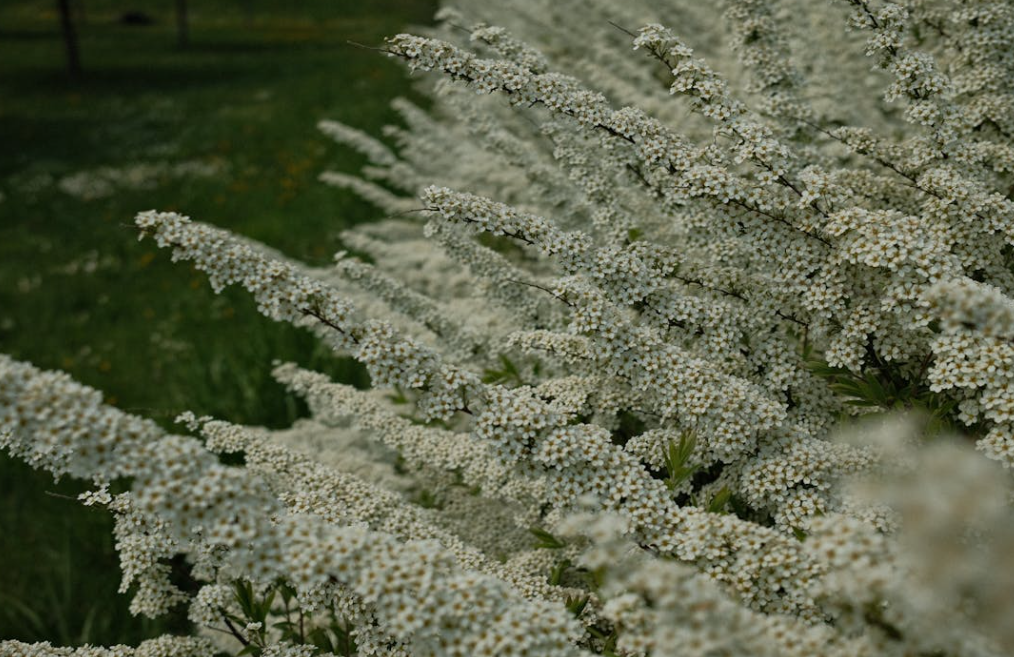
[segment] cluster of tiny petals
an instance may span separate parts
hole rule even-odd
[[[215,583],[209,583],[201,587],[190,603],[188,611],[188,619],[197,625],[212,626],[219,622],[223,609],[228,609],[234,600],[234,591],[229,585]]]
[[[642,151],[651,141],[647,138],[650,133],[652,140],[661,139],[667,144],[658,153],[665,153],[665,165],[671,168],[688,170],[689,175],[685,178],[693,184],[695,172],[702,171],[701,165],[691,164],[693,156],[688,153],[681,161],[673,160],[674,154],[687,152],[685,145],[637,114],[636,110],[628,108],[617,112],[607,113],[604,117],[608,118],[608,122],[601,124],[634,141]],[[435,42],[426,41],[417,43],[420,53],[426,52],[428,48],[434,58],[434,65],[440,65],[440,59],[445,56],[453,57],[454,49],[450,46],[437,46]],[[748,154],[744,151],[742,157],[754,158],[770,167],[784,158],[784,150],[777,146],[775,151],[753,151]],[[871,266],[892,265],[892,261],[885,258],[878,260],[876,255],[849,255],[847,243],[843,252],[845,258]],[[738,197],[739,191],[721,191],[727,186],[723,185],[719,187],[710,187],[702,190],[705,195],[724,197],[727,201],[734,197]],[[753,124],[739,122],[735,129],[747,134],[754,129]],[[410,52],[400,53],[413,63],[417,55],[413,48]],[[710,167],[711,172],[706,175],[707,180],[718,180],[715,176],[719,171],[714,167]],[[750,145],[758,144],[758,138],[743,138],[740,143]],[[453,66],[443,69],[454,75],[458,75],[457,69]],[[652,164],[654,156],[645,153],[645,162]],[[558,256],[566,262],[569,255],[565,253]],[[728,190],[733,190],[735,185],[730,177],[731,187],[727,187]],[[866,334],[854,333],[858,338]],[[758,207],[764,207],[764,202],[759,202]],[[889,258],[894,257],[887,251]],[[663,34],[660,38],[669,38]],[[903,255],[906,251],[897,251]],[[896,248],[891,244],[888,248]],[[697,194],[692,190],[690,194]],[[464,77],[471,79],[468,75]]]
[[[829,628],[810,624],[796,617],[776,614],[763,614],[743,607],[706,576],[677,562],[649,558],[624,538],[627,527],[623,519],[612,514],[577,513],[567,518],[560,529],[566,534],[589,538],[590,545],[580,556],[580,563],[588,568],[604,570],[607,576],[602,592],[606,600],[602,614],[619,629],[617,647],[628,654],[693,655],[735,654],[765,656],[788,655],[872,655],[864,640],[837,636]],[[744,554],[737,563],[748,568],[756,556]]]
[[[288,364],[276,368],[276,379],[307,402],[313,416],[282,432],[248,428],[183,413],[179,420],[204,440],[167,435],[154,424],[103,406],[100,394],[63,377],[0,356],[0,447],[39,468],[92,481],[83,504],[109,507],[132,612],[154,616],[187,602],[192,622],[215,626],[225,610],[237,614],[232,586],[246,581],[259,590],[287,581],[307,614],[335,608],[354,631],[359,654],[522,655],[606,653],[629,655],[1003,655],[1014,649],[1014,635],[1001,627],[1011,605],[1004,556],[1011,544],[996,461],[1014,468],[1014,202],[1011,198],[1014,10],[991,0],[946,7],[942,3],[845,0],[860,40],[820,44],[825,17],[800,4],[790,13],[762,0],[725,0],[734,46],[750,80],[742,97],[723,61],[712,66],[668,28],[652,23],[630,37],[649,59],[630,57],[622,34],[577,61],[604,16],[625,25],[640,19],[637,7],[562,0],[538,8],[569,30],[532,26],[532,0],[505,0],[503,7],[465,0],[465,12],[445,10],[432,38],[398,35],[385,48],[414,70],[438,70],[431,115],[405,100],[396,104],[404,124],[385,131],[396,149],[347,125],[323,121],[321,131],[370,159],[361,176],[324,175],[391,214],[423,208],[425,229],[410,218],[357,227],[341,236],[349,248],[375,258],[375,267],[339,253],[337,269],[323,273],[273,255],[264,247],[173,213],[141,212],[140,231],[208,275],[214,290],[240,284],[266,316],[310,329],[328,345],[365,363],[374,390],[362,391]],[[864,495],[846,479],[873,472],[882,488],[913,482],[885,471],[893,454],[840,442],[831,430],[848,418],[905,406],[929,407],[947,425],[960,421],[985,456],[938,453],[936,440],[919,452],[931,482]],[[0,654],[182,657],[205,649],[166,638],[160,646],[66,649],[0,642]],[[183,553],[203,586],[193,596],[175,585],[168,562]],[[263,657],[313,657],[313,646],[271,641]],[[813,75],[834,75],[808,87],[792,62],[801,53]],[[355,305],[330,285],[339,275],[358,289]],[[815,31],[784,29],[781,19],[798,13]],[[530,547],[533,525],[551,533],[543,547]],[[868,76],[861,41],[884,77]],[[110,482],[127,477],[131,492],[113,496]],[[885,100],[903,105],[886,111],[871,86],[882,83]],[[225,465],[220,454],[243,454],[243,467]],[[469,12],[510,27],[469,23]]]
[[[631,379],[639,389],[657,392],[663,405],[659,409],[663,416],[673,415],[678,407],[681,413],[694,415],[696,423],[706,427],[714,453],[719,459],[728,460],[748,449],[756,433],[776,425],[783,415],[777,406],[761,398],[745,383],[711,372],[707,363],[686,356],[673,347],[653,342],[651,337],[624,327],[625,323],[595,289],[577,284],[564,283],[556,289],[573,302],[572,330],[595,333],[606,340],[606,353],[628,359],[629,366],[618,373]],[[583,271],[621,302],[629,303],[652,295],[657,290],[638,283],[640,274],[650,272],[650,267],[634,255],[610,248],[594,249],[585,241],[577,241],[557,229],[547,220],[518,212],[508,206],[470,195],[432,187],[424,191],[424,201],[447,218],[471,224],[474,229],[507,235],[539,245],[548,254],[562,261],[565,271]],[[702,385],[713,381],[714,392],[705,391]]]
[[[483,410],[476,418],[472,434],[481,444],[488,445],[490,458],[507,466],[527,473],[533,465],[539,466],[546,484],[545,495],[551,506],[563,512],[590,495],[599,499],[603,507],[622,514],[642,541],[690,562],[706,559],[721,559],[738,548],[729,545],[730,537],[758,533],[760,542],[781,545],[779,557],[759,566],[757,571],[739,581],[743,593],[762,605],[786,604],[790,608],[807,603],[801,589],[793,597],[779,598],[764,593],[766,578],[773,578],[791,587],[789,580],[778,574],[783,568],[813,576],[807,564],[798,562],[792,538],[724,516],[717,516],[675,506],[661,482],[648,476],[638,461],[612,444],[600,428],[566,424],[566,418],[554,412],[547,402],[535,396],[531,389],[488,386],[483,396]],[[282,375],[297,391],[318,396],[313,405],[319,409],[330,399],[347,394],[339,387],[289,369]],[[732,575],[715,572],[714,577],[723,580]],[[689,537],[682,534],[687,527],[694,528]]]
[[[520,211],[510,206],[473,195],[454,191],[446,188],[428,187],[423,192],[423,201],[446,221],[464,224],[472,231],[508,236],[524,243],[535,245],[544,254],[559,264],[564,274],[585,273],[593,279],[619,303],[632,304],[641,301],[658,289],[658,276],[672,269],[672,259],[661,258],[659,262],[648,262],[637,253],[638,247],[609,246],[594,248],[588,236],[582,232],[563,232],[550,220]]]
[[[831,487],[843,476],[866,471],[876,463],[876,457],[870,450],[852,447],[846,444],[814,439],[774,442],[759,450],[757,456],[743,469],[741,489],[751,502],[759,507],[769,506],[775,510],[777,523],[781,526],[805,530],[812,517],[823,511],[831,501]]]
[[[777,7],[761,0],[733,0],[726,3],[724,16],[729,24],[735,39],[732,46],[740,61],[750,74],[747,90],[763,95],[760,110],[769,115],[794,120],[812,121],[815,113],[813,107],[801,94],[802,81],[788,44],[788,39],[775,16]]]
[[[652,24],[642,28],[633,42],[634,49],[643,48],[654,53],[670,64],[673,81],[670,90],[671,94],[688,93],[696,99],[697,106],[704,115],[715,120],[724,121],[744,112],[744,106],[728,98],[727,83],[700,59],[693,59],[693,50],[674,35],[670,30],[659,24]]]
[[[862,233],[851,233],[837,258],[865,266],[904,269],[913,265],[933,278],[941,270],[939,244],[948,245],[948,235],[940,235],[941,241],[929,244],[929,251],[921,244],[911,243],[911,239],[902,233],[900,225],[894,232],[895,236],[884,234],[889,239],[877,238],[884,246],[867,246],[860,237]],[[648,133],[661,137],[665,133],[652,128],[631,107],[612,113],[612,121],[601,124],[635,140],[640,150],[647,142]],[[661,52],[677,57],[687,57],[690,53],[666,30],[658,26],[648,26],[638,38],[637,45],[648,47],[664,47]],[[885,35],[900,34],[896,26],[906,21],[904,13],[888,5],[875,18]],[[434,49],[434,66],[440,67],[440,57],[446,55],[453,57],[460,53],[445,44]],[[686,152],[685,146],[665,135],[666,140],[679,148],[665,148],[662,152],[677,153]],[[818,201],[818,196],[807,197],[808,191],[803,193],[801,203],[808,205]],[[740,143],[752,147],[760,142],[757,137],[743,138]],[[888,40],[883,47],[897,48],[903,44],[891,40],[897,36],[885,36]],[[754,124],[736,124],[737,131],[747,134]],[[680,164],[666,156],[666,166],[682,168]],[[419,43],[419,54],[436,43]],[[414,51],[401,54],[413,62],[416,55]],[[916,224],[911,220],[905,230],[912,234]],[[901,265],[909,258],[913,259],[912,265]],[[899,239],[910,240],[909,244],[898,244]],[[646,162],[652,162],[651,156],[646,156]],[[453,76],[458,74],[453,70],[448,70]]]
[[[961,278],[939,284],[927,292],[926,300],[934,306],[944,327],[951,330],[969,329],[982,335],[1008,341],[1014,340],[1014,301],[1001,290],[994,286],[977,282],[967,278]]]
[[[540,73],[549,68],[549,64],[545,56],[527,44],[515,38],[503,27],[478,24],[470,29],[470,41],[475,42],[481,42],[489,47],[506,60],[512,61],[536,73]]]
[[[0,447],[37,468],[43,468],[57,476],[69,475],[88,480],[115,464],[123,451],[132,449],[136,443],[156,438],[162,433],[154,422],[124,414],[102,405],[102,395],[97,391],[74,381],[67,375],[55,372],[42,374],[0,354]],[[80,427],[77,434],[64,430],[65,426]],[[32,440],[22,439],[30,435]]]
[[[962,400],[960,419],[969,425],[985,420],[991,425],[987,434],[979,440],[978,446],[985,454],[1009,467],[1014,466],[1014,342],[1014,300],[994,286],[960,278],[939,282],[928,290],[924,299],[941,324],[941,333],[931,342],[935,358],[928,376],[932,389],[937,391],[966,390],[975,395]]]
[[[239,284],[253,294],[261,313],[277,321],[301,322],[312,311],[322,320],[339,327],[345,327],[353,310],[351,306],[323,284],[301,274],[294,266],[268,256],[224,231],[198,223],[175,213],[163,213],[149,211],[138,214],[134,223],[141,229],[140,238],[151,234],[159,247],[172,247],[174,260],[192,261],[196,268],[208,274],[210,283],[217,292],[232,284]],[[348,340],[338,340],[340,333],[334,338],[347,346]]]
[[[508,645],[515,635],[525,637],[523,645],[544,655],[582,655],[572,642],[581,631],[562,605],[524,601],[500,580],[465,569],[436,541],[401,541],[387,533],[371,531],[357,525],[344,526],[328,524],[316,516],[287,513],[256,472],[224,466],[195,439],[157,433],[125,440],[109,464],[93,465],[88,478],[116,478],[128,473],[135,475],[131,504],[141,513],[134,524],[154,517],[160,533],[195,551],[218,549],[228,557],[221,564],[221,573],[260,584],[270,584],[282,577],[310,588],[332,578],[345,583],[374,607],[377,618],[389,634],[411,645],[414,651],[441,654],[477,654]],[[19,404],[23,392],[30,394],[32,380],[39,379],[60,392],[59,386],[82,387],[4,357],[2,380],[19,382],[8,388],[0,410],[16,414],[13,426],[33,428],[47,412]],[[78,446],[76,438],[89,419],[82,417],[58,425],[72,453]],[[22,428],[11,434],[5,424],[5,445],[15,450],[33,441],[33,433]],[[123,415],[92,397],[87,405],[94,412]],[[464,598],[485,601],[486,606],[462,605]],[[453,637],[458,649],[439,648]],[[466,586],[453,586],[461,577],[469,578]]]
[[[667,425],[692,426],[699,438],[691,465],[722,461],[740,479],[732,485],[756,508],[766,508],[779,528],[799,530],[843,505],[833,488],[839,476],[871,467],[873,455],[821,440],[838,407],[816,391],[820,381],[805,374],[792,340],[758,338],[758,332],[780,333],[789,325],[756,317],[765,312],[784,319],[821,350],[828,363],[860,373],[879,357],[951,395],[966,420],[990,419],[980,447],[993,456],[1009,435],[1001,339],[976,334],[983,322],[967,318],[956,322],[923,295],[937,283],[958,280],[968,271],[1006,291],[1012,282],[1002,242],[1010,239],[1009,209],[993,177],[976,178],[980,169],[1005,166],[1002,145],[985,138],[976,146],[954,142],[964,110],[954,106],[950,82],[928,54],[911,49],[911,16],[901,5],[852,1],[854,26],[870,32],[869,52],[893,77],[888,98],[905,98],[912,139],[895,145],[851,127],[825,133],[868,159],[869,168],[830,169],[827,159],[801,165],[818,151],[776,138],[800,127],[764,125],[732,98],[727,84],[669,31],[656,24],[643,29],[634,42],[668,64],[674,91],[690,97],[693,107],[716,122],[716,135],[731,138],[731,158],[719,146],[695,148],[634,106],[616,110],[569,78],[547,74],[527,75],[505,62],[489,62],[445,42],[400,36],[389,45],[413,67],[440,70],[480,92],[503,92],[512,103],[539,104],[574,123],[555,121],[553,131],[584,132],[591,147],[559,149],[561,166],[577,173],[588,159],[603,154],[603,169],[618,162],[633,169],[641,183],[684,223],[660,239],[685,240],[715,264],[752,271],[737,278],[687,276],[685,269],[643,267],[621,238],[603,246],[562,231],[537,215],[436,188],[425,190],[453,208],[441,218],[532,243],[568,276],[543,287],[568,306],[568,332],[540,329],[513,334],[511,345],[530,355],[550,354],[567,371],[596,375],[630,389],[628,407],[660,416],[663,427],[632,437],[625,451],[654,468],[661,468],[660,453],[681,432]],[[529,457],[550,467],[552,477],[602,459],[605,433],[566,423],[530,436],[514,427],[503,434],[508,458],[519,464]],[[749,397],[737,379],[714,377],[752,370],[745,379],[786,395],[790,409],[760,405],[763,422],[741,423],[722,401]],[[783,47],[765,9],[747,0],[732,3],[744,51],[758,38],[768,47]],[[751,560],[743,557],[743,568],[704,558],[696,565],[750,597]],[[597,480],[559,476],[567,497],[606,493]],[[771,88],[794,84],[787,64],[755,59],[750,65],[764,66]],[[579,238],[569,253],[548,253],[538,242]],[[669,276],[711,290],[697,297],[663,279]],[[982,356],[992,377],[984,380],[974,353],[989,342]],[[582,408],[591,397],[576,393],[563,409]],[[805,108],[773,104],[785,115],[808,116]],[[698,212],[704,199],[721,203],[719,212]],[[754,175],[741,174],[732,164],[760,166]],[[688,540],[676,550],[683,555],[694,553]],[[933,382],[952,376],[954,385],[939,387]],[[738,229],[729,231],[721,220],[729,216]],[[712,386],[734,394],[712,397]],[[987,22],[976,10],[966,20]],[[1003,311],[990,309],[988,323]],[[737,333],[730,325],[750,323]],[[700,421],[713,411],[718,420]],[[870,515],[848,506],[857,517]],[[743,426],[761,427],[755,435]]]
[[[570,234],[559,231],[546,220],[531,214],[519,212],[511,207],[469,194],[455,192],[447,188],[429,187],[423,191],[423,202],[430,208],[438,212],[445,220],[462,223],[471,227],[476,232],[487,232],[494,235],[506,235],[527,243],[536,244],[545,255],[557,258],[564,270],[570,273],[580,270],[591,245],[586,235],[579,233]]]
[[[841,257],[848,262],[874,268],[886,268],[894,272],[908,264],[929,278],[933,267],[946,260],[947,247],[932,233],[923,231],[923,223],[918,217],[901,215],[898,211],[887,210],[873,211],[854,207],[834,213],[826,228],[828,233],[843,238],[839,243]]]
[[[521,103],[544,102],[549,106],[561,109],[567,107],[571,96],[577,95],[585,102],[581,105],[569,106],[575,117],[585,124],[594,125],[600,117],[605,101],[602,96],[590,92],[580,91],[580,87],[575,79],[552,73],[537,74],[524,67],[503,60],[485,60],[442,41],[402,34],[388,40],[388,48],[393,53],[407,58],[412,69],[430,70],[439,68],[451,74],[472,81],[478,93],[486,93],[502,88],[512,91],[512,102]]]
[[[87,645],[75,648],[54,646],[47,642],[34,643],[30,644],[14,640],[0,641],[0,657],[212,657],[216,652],[211,642],[201,638],[165,635],[160,637],[144,641],[137,646],[118,645],[107,647]]]
[[[742,103],[731,97],[724,79],[707,66],[703,60],[693,58],[693,51],[664,26],[654,24],[643,27],[634,41],[635,49],[643,47],[670,66],[673,81],[670,92],[690,95],[694,107],[703,115],[716,122],[716,135],[735,138],[733,159],[737,163],[749,161],[760,165],[763,170],[756,180],[767,186],[775,181],[785,185],[785,175],[796,166],[790,149],[775,136],[771,128],[751,117]],[[769,206],[771,202],[763,198],[751,199],[759,206]],[[806,208],[815,200],[804,197],[800,207]],[[735,197],[727,194],[726,201]]]
[[[145,234],[152,233],[159,246],[173,248],[173,259],[192,260],[197,268],[208,273],[210,282],[217,291],[230,284],[239,283],[254,294],[261,312],[271,318],[301,324],[308,323],[336,349],[351,350],[354,356],[368,366],[375,385],[396,386],[418,389],[432,383],[433,397],[430,401],[432,417],[446,417],[458,408],[447,401],[460,396],[475,385],[477,378],[463,370],[440,369],[442,360],[435,351],[410,338],[403,338],[389,323],[377,320],[356,321],[352,306],[327,285],[299,271],[293,266],[267,256],[223,231],[211,228],[175,214],[147,212],[138,215],[136,222]],[[422,301],[413,296],[414,303],[418,306]]]
[[[953,86],[949,77],[940,69],[935,58],[929,53],[911,48],[908,37],[912,20],[908,9],[901,4],[888,2],[873,11],[866,0],[843,0],[854,8],[850,20],[853,26],[870,32],[867,42],[866,55],[875,58],[877,65],[890,73],[894,81],[885,89],[884,98],[889,101],[904,99],[908,102],[903,116],[910,122],[928,129],[935,144],[945,145],[956,137],[965,111],[953,102]]]
[[[511,313],[521,321],[534,321],[544,315],[544,299],[533,296],[526,287],[516,282],[525,278],[524,272],[497,252],[480,244],[454,230],[449,230],[443,222],[429,221],[424,228],[424,234],[441,248],[447,257],[467,267],[468,271],[483,284],[484,290],[493,302],[504,308],[509,308]]]
[[[319,181],[331,186],[352,191],[356,195],[385,210],[390,214],[394,215],[412,210],[418,206],[416,199],[397,195],[376,183],[356,176],[333,171],[326,171],[319,175]]]
[[[609,356],[616,374],[630,382],[632,388],[643,393],[655,411],[665,418],[680,417],[685,424],[698,427],[707,438],[712,458],[729,461],[749,450],[760,433],[778,426],[785,417],[784,408],[751,382],[719,372],[707,361],[666,342],[658,331],[645,327],[632,326],[598,290],[578,280],[560,279],[556,290],[572,303],[571,331],[589,334],[597,340],[603,354]]]
[[[450,320],[446,312],[432,299],[413,290],[399,281],[382,273],[375,267],[347,257],[341,257],[337,262],[336,269],[345,277],[353,281],[367,291],[377,295],[395,309],[421,322],[441,339],[441,346],[445,347],[453,354],[460,354],[460,357],[472,356],[479,345],[479,339]]]
[[[727,169],[708,163],[708,150],[693,149],[682,139],[636,108],[628,107],[613,112],[602,97],[585,91],[573,81],[557,86],[558,80],[549,74],[533,77],[523,90],[508,89],[503,82],[503,69],[512,66],[505,62],[484,62],[478,66],[475,56],[444,42],[400,35],[389,42],[391,52],[405,58],[410,66],[425,69],[438,68],[453,77],[470,83],[487,82],[483,90],[503,90],[512,102],[541,103],[552,111],[574,118],[581,127],[596,127],[630,142],[646,168],[653,172],[666,172],[663,179],[652,173],[651,179],[659,185],[659,193],[675,202],[684,202],[688,199],[709,198],[723,205],[735,201],[749,213],[748,218],[751,223],[769,223],[770,209],[783,201],[771,199],[771,193],[760,194],[757,198],[751,198],[741,181]],[[757,138],[741,138],[736,142],[751,152],[743,151],[741,158],[757,158],[772,171],[764,171],[775,181],[783,167],[784,149],[767,136],[762,127],[740,122],[735,129],[757,133]],[[786,227],[775,232],[789,231],[795,241],[806,241],[805,231],[794,230],[797,219],[776,217]],[[772,251],[784,250],[782,246],[772,244]],[[775,196],[784,195],[785,191],[776,191]],[[784,236],[779,235],[777,241],[784,242]]]
[[[336,121],[325,120],[318,123],[319,130],[336,141],[354,148],[364,154],[375,164],[390,166],[397,162],[397,156],[385,145],[360,130]]]
[[[568,116],[584,127],[598,127],[633,143],[645,165],[651,169],[666,168],[673,171],[693,171],[694,167],[709,166],[700,162],[700,154],[678,136],[636,108],[629,107],[613,111],[602,95],[586,90],[574,79],[552,73],[533,75],[508,62],[483,60],[448,43],[407,35],[400,35],[388,41],[389,51],[406,59],[412,69],[439,69],[455,78],[464,80],[476,86],[479,92],[504,91],[513,104],[543,104],[551,111]],[[684,191],[679,192],[679,184],[672,180],[668,193],[730,198],[725,188],[691,184],[683,186]],[[720,173],[719,169],[710,167],[712,174]]]
[[[353,418],[377,440],[394,449],[413,467],[430,467],[437,470],[458,472],[467,484],[481,487],[489,496],[496,496],[502,487],[508,484],[506,469],[490,457],[491,446],[462,433],[415,424],[384,407],[367,395],[348,386],[334,383],[321,374],[297,368],[290,364],[277,367],[274,373],[277,379],[293,391],[306,398],[314,414],[319,420],[330,423],[340,423],[346,418]]]
[[[520,594],[530,600],[562,600],[570,592],[549,587],[538,576],[502,566],[448,532],[434,525],[421,508],[407,504],[401,496],[380,486],[371,484],[353,475],[324,466],[272,442],[270,434],[220,421],[208,421],[201,423],[200,429],[210,449],[217,447],[242,448],[248,469],[261,473],[272,482],[273,490],[291,512],[316,516],[336,524],[366,526],[373,530],[388,533],[403,541],[418,540],[434,540],[462,566],[506,581]],[[204,598],[216,598],[222,594],[222,587],[206,587],[201,591]],[[206,610],[211,605],[205,599],[199,607]],[[300,581],[303,587],[315,585],[310,581]]]

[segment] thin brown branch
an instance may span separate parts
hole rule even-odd
[[[544,291],[568,306],[573,308],[575,305],[562,296],[557,294],[551,290],[547,288],[534,283],[527,282],[514,279],[506,279],[507,281],[527,286]]]

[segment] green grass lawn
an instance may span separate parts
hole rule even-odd
[[[123,26],[118,17],[131,6],[109,0],[84,0],[86,19],[79,32],[84,77],[72,83],[65,73],[54,0],[8,0],[0,10],[0,351],[47,368],[58,368],[105,392],[109,403],[168,424],[183,409],[250,424],[286,426],[304,410],[269,377],[272,359],[293,360],[348,381],[362,381],[362,371],[322,350],[306,333],[262,319],[245,293],[212,294],[201,274],[172,263],[149,242],[138,243],[130,224],[140,209],[172,209],[252,237],[306,261],[323,265],[340,246],[336,235],[348,225],[378,217],[378,211],[343,191],[323,186],[316,178],[324,168],[353,172],[362,164],[358,156],[318,135],[315,125],[322,118],[337,119],[378,135],[382,125],[398,121],[387,103],[397,95],[412,95],[403,68],[381,55],[346,43],[379,44],[383,37],[429,20],[436,8],[433,0],[301,0],[251,0],[252,14],[237,0],[191,0],[191,46],[178,49],[170,3],[136,3],[156,21],[150,26]],[[6,560],[0,571],[0,637],[65,644],[133,642],[168,629],[186,629],[180,618],[151,622],[129,616],[126,596],[116,594],[118,573],[109,517],[65,498],[82,490],[78,483],[53,481],[0,454],[0,548]]]

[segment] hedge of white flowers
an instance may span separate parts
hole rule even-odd
[[[112,511],[124,583],[135,613],[155,616],[186,604],[196,633],[129,646],[70,648],[2,641],[0,655],[310,657],[314,655],[998,656],[1014,654],[1014,37],[1014,4],[1007,0],[723,0],[719,4],[680,0],[464,0],[438,14],[436,27],[387,39],[377,54],[403,59],[433,103],[427,110],[396,100],[403,122],[379,141],[349,126],[325,120],[321,131],[370,160],[359,177],[324,171],[322,182],[353,190],[388,216],[344,233],[334,268],[314,268],[284,259],[268,248],[175,213],[148,211],[136,216],[137,232],[205,273],[216,291],[233,284],[248,290],[265,316],[304,327],[369,370],[371,386],[362,391],[291,364],[276,364],[276,380],[307,401],[313,416],[279,432],[184,413],[177,436],[102,403],[100,392],[0,355],[0,447],[38,468],[91,481],[82,502]],[[182,554],[201,588],[193,595],[171,583],[169,561]]]

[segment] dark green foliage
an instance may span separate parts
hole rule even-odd
[[[573,565],[569,559],[563,559],[555,564],[548,579],[549,584],[556,586],[561,584],[566,573]]]
[[[484,373],[482,379],[483,383],[497,383],[507,385],[523,385],[524,382],[519,371],[514,363],[507,357],[503,354],[499,355],[500,367],[487,369]]]
[[[711,513],[726,513],[726,507],[729,503],[732,497],[731,491],[728,487],[724,486],[718,491],[717,491],[707,505],[707,511]]]
[[[551,534],[545,530],[537,527],[532,527],[528,530],[537,540],[534,546],[535,548],[554,549],[560,549],[566,546],[566,543]]]
[[[215,296],[202,276],[155,254],[154,243],[138,243],[131,222],[138,211],[154,208],[179,211],[254,238],[313,264],[326,264],[340,245],[336,234],[353,223],[379,218],[379,211],[348,193],[316,181],[325,168],[354,173],[363,163],[360,155],[329,142],[314,126],[322,118],[338,119],[379,136],[381,126],[398,121],[388,104],[396,95],[414,97],[397,62],[347,43],[379,44],[383,37],[430,20],[437,3],[425,0],[258,2],[248,17],[233,0],[192,2],[190,45],[184,52],[176,47],[171,2],[143,7],[155,23],[142,27],[121,24],[122,2],[87,0],[87,22],[79,26],[83,76],[72,82],[66,78],[59,30],[51,0],[16,0],[0,3],[0,208],[0,351],[49,369],[60,369],[108,394],[107,402],[169,426],[184,409],[252,425],[283,426],[306,413],[302,403],[271,379],[272,359],[291,360],[360,386],[368,380],[362,367],[335,357],[306,332],[262,318],[247,294],[235,289]],[[65,645],[135,643],[166,631],[186,632],[185,614],[151,621],[128,614],[128,596],[118,594],[119,574],[109,515],[82,507],[74,498],[85,486],[68,480],[59,484],[0,453],[0,547],[7,561],[0,571],[0,637]],[[160,161],[183,161],[218,162],[224,173],[208,178],[168,178],[149,189],[116,189],[111,196],[85,201],[58,190],[57,180],[82,171]],[[93,271],[67,265],[98,262]]]
[[[666,470],[665,483],[671,491],[699,470],[699,466],[687,464],[696,446],[696,438],[692,432],[684,431],[680,436],[679,442],[670,442],[663,452],[663,457]]]
[[[945,430],[953,431],[956,427],[953,421],[953,415],[958,402],[930,390],[923,375],[929,365],[928,360],[919,366],[920,374],[914,382],[903,376],[901,364],[885,362],[872,356],[873,363],[862,372],[856,372],[843,368],[831,367],[825,361],[811,358],[807,363],[810,371],[827,381],[831,389],[842,398],[845,404],[883,411],[912,411],[922,414],[925,419],[924,434],[931,436]]]
[[[343,618],[339,618],[333,609],[328,610],[328,622],[323,625],[309,625],[308,619],[295,603],[295,591],[287,584],[280,582],[262,594],[258,594],[249,582],[241,582],[234,585],[235,599],[240,609],[240,616],[222,609],[222,625],[244,646],[237,654],[259,657],[267,644],[267,619],[270,612],[275,618],[284,618],[271,625],[281,632],[281,640],[300,645],[312,645],[320,651],[346,657],[356,653],[356,644],[351,634],[354,627]],[[259,629],[254,630],[246,629],[250,623],[260,623]]]
[[[445,503],[436,495],[432,492],[424,489],[425,490],[420,490],[412,501],[423,508],[432,509],[442,509]]]
[[[620,425],[613,432],[611,439],[614,445],[625,446],[629,440],[639,435],[645,431],[646,427],[646,423],[634,413],[627,411],[621,411],[617,416]]]

